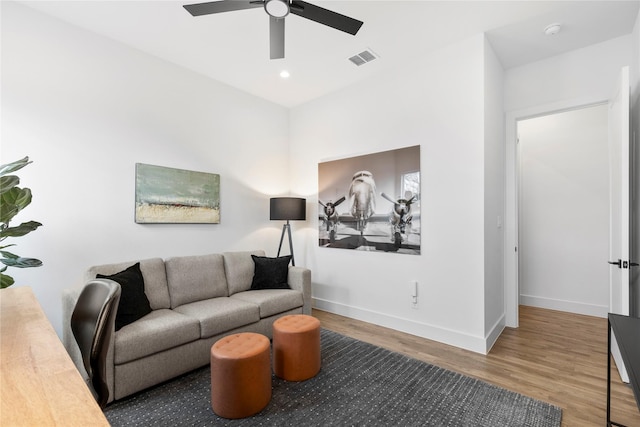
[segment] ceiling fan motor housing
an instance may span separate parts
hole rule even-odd
[[[286,17],[289,13],[290,9],[288,0],[265,0],[264,4],[264,8],[267,13],[271,16],[277,18],[282,18]]]

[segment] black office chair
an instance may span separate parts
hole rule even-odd
[[[106,357],[116,315],[121,293],[121,287],[117,282],[107,279],[96,279],[88,282],[81,292],[75,306],[71,319],[71,329],[81,352],[84,366],[89,376],[91,390],[101,408],[105,406],[109,397],[108,386],[106,380]]]

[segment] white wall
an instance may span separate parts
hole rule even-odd
[[[605,317],[609,308],[609,267],[606,261],[609,254],[609,174],[608,151],[608,104],[523,120],[518,123],[520,166],[519,220],[520,300],[522,304]]]
[[[40,229],[18,240],[15,253],[41,259],[45,265],[39,268],[7,270],[19,285],[31,285],[56,329],[60,331],[61,289],[79,285],[84,269],[90,265],[152,257],[163,257],[260,248],[275,256],[281,225],[268,221],[268,197],[288,192],[288,114],[287,110],[107,39],[10,2],[2,2],[2,136],[1,164],[29,155],[34,162],[19,172],[23,185],[33,189],[33,203],[20,214],[16,221],[36,220],[45,224]],[[134,223],[134,183],[136,162],[221,174],[221,223],[216,225],[142,225]]]
[[[503,89],[504,71],[490,44],[485,40],[484,53],[485,57],[484,66],[484,103],[485,177],[485,215],[484,219],[485,247],[484,251],[485,263],[485,294],[484,299],[485,321],[484,332],[488,339],[487,352],[505,326],[504,291],[504,235],[503,231],[504,207],[504,115],[503,103],[504,95]]]
[[[603,101],[609,99],[620,69],[625,65],[629,65],[632,46],[632,39],[630,35],[621,37],[522,66],[507,70],[505,76],[505,111],[521,111],[547,105],[551,106],[558,104],[560,109],[564,108],[562,103],[571,103],[577,106],[591,103],[595,100]]]
[[[517,306],[518,302],[517,281],[517,253],[511,250],[518,246],[517,233],[517,201],[516,182],[517,170],[515,166],[517,162],[516,151],[516,122],[519,120],[607,101],[611,94],[621,68],[630,63],[632,50],[632,36],[621,37],[505,71],[506,152],[505,247],[505,284],[508,326],[517,326]]]
[[[312,215],[307,229],[298,234],[305,249],[296,252],[301,263],[313,269],[315,307],[481,352],[486,352],[484,295],[485,259],[485,201],[484,36],[479,35],[407,64],[399,64],[398,69],[293,109],[290,119],[293,192],[307,196],[311,212],[317,210],[317,165],[324,160],[375,152],[421,144],[421,222],[422,230],[421,255],[400,255],[318,247],[317,215]],[[418,310],[411,309],[409,283],[418,280]]]

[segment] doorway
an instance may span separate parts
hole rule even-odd
[[[608,105],[601,104],[517,120],[518,192],[518,262],[519,304],[602,317],[606,317],[609,307],[609,268],[605,261],[608,256],[609,233]]]
[[[551,115],[556,113],[572,111],[608,103],[608,99],[604,99],[596,97],[586,97],[579,100],[569,100],[527,108],[522,110],[511,111],[506,113],[505,168],[505,206],[504,229],[504,274],[505,326],[517,328],[519,324],[518,310],[520,299],[519,285],[518,281],[519,275],[518,207],[519,203],[519,164],[517,144],[518,123],[524,120]]]

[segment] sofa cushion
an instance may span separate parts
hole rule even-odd
[[[232,299],[236,299],[248,302],[259,306],[260,314],[260,318],[264,318],[303,306],[303,294],[301,291],[288,289],[271,289],[269,290],[253,290],[237,293],[231,296]]]
[[[201,338],[206,338],[240,327],[260,321],[259,309],[257,305],[246,301],[233,299],[226,297],[216,298],[195,302],[177,307],[175,311],[185,315],[196,319],[200,322]]]
[[[196,340],[200,339],[200,326],[198,320],[168,309],[162,309],[153,311],[139,320],[124,327],[115,334],[115,343],[114,360],[115,364],[122,364],[134,360]]]
[[[260,250],[255,251],[237,252],[224,252],[224,262],[230,296],[238,292],[246,291],[250,289],[254,273],[254,263],[251,255],[261,256],[265,255],[264,251]]]
[[[211,298],[228,296],[228,291],[223,260],[223,256],[219,254],[209,254],[211,255],[176,257],[167,259],[165,262],[168,285],[172,309],[182,305]]]
[[[145,293],[153,310],[170,307],[170,302],[166,276],[164,260],[160,258],[153,258],[139,261],[144,283]],[[89,267],[84,276],[85,281],[95,279],[97,274],[112,275],[125,269],[137,261],[129,261],[120,263],[108,264]]]
[[[252,278],[251,290],[270,289],[291,289],[287,283],[288,273],[288,266],[291,260],[291,255],[281,257],[273,258],[251,255],[255,265],[253,280]]]
[[[151,309],[149,302],[144,290],[144,280],[140,268],[140,263],[137,263],[122,271],[112,275],[107,275],[97,274],[95,278],[103,278],[112,280],[120,284],[121,290],[121,295],[117,309],[115,321],[115,329],[116,331],[150,313]]]

